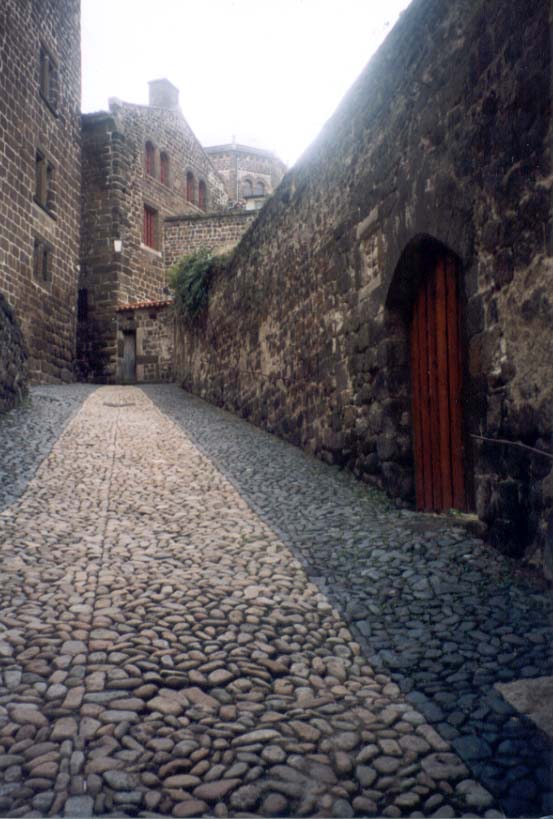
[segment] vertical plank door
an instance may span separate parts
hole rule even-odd
[[[125,332],[124,335],[123,360],[122,365],[122,379],[124,383],[134,383],[136,380],[136,332]]]
[[[411,362],[412,406],[417,509],[428,511],[444,511],[453,507],[462,510],[466,510],[466,501],[463,466],[462,419],[461,393],[462,380],[457,277],[457,266],[453,257],[440,256],[428,258],[427,269],[413,307],[411,330]]]

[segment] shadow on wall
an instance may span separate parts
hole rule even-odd
[[[3,295],[0,292],[0,412],[5,412],[19,404],[27,395],[28,368],[27,364],[28,356],[23,336],[18,322],[13,310]]]

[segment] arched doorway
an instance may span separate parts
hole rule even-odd
[[[445,511],[451,508],[462,510],[468,509],[464,469],[462,401],[462,371],[461,315],[459,292],[459,264],[456,258],[441,245],[426,242],[419,259],[421,265],[419,281],[412,308],[410,327],[410,351],[413,440],[417,508],[426,511]]]

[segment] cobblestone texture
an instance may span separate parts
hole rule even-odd
[[[22,494],[28,482],[61,433],[68,421],[78,410],[83,402],[97,388],[91,385],[52,386],[42,385],[31,388],[30,398],[25,404],[8,413],[0,414],[0,510]]]
[[[171,815],[176,816],[416,816],[501,815],[485,781],[487,767],[500,770],[504,804],[533,806],[547,786],[546,747],[491,689],[494,679],[544,673],[547,664],[545,600],[511,578],[508,564],[457,530],[428,531],[427,519],[391,510],[382,498],[288,446],[170,386],[150,388],[114,387],[93,388],[17,501],[4,503],[0,524],[0,811],[7,816]],[[70,415],[86,395],[79,387],[49,389]],[[10,417],[9,438],[25,434],[32,426],[23,411]],[[366,659],[346,620],[364,633]],[[64,422],[57,419],[48,434],[60,434]]]
[[[542,815],[553,812],[553,770],[551,749],[532,724],[518,715],[494,689],[494,683],[553,674],[553,608],[550,593],[519,576],[517,564],[441,518],[394,509],[381,494],[243,421],[188,395],[169,387],[144,389],[165,413],[176,420],[266,521],[301,558],[310,576],[340,609],[374,670],[386,673],[443,738],[457,749],[475,777],[496,795],[508,816]]]

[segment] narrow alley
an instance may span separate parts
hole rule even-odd
[[[0,815],[21,816],[350,816],[537,816],[553,811],[550,725],[537,723],[513,708],[512,685],[523,679],[544,687],[553,671],[550,591],[453,521],[398,509],[381,493],[172,385],[97,387],[72,385],[34,388],[32,403],[0,418]]]

